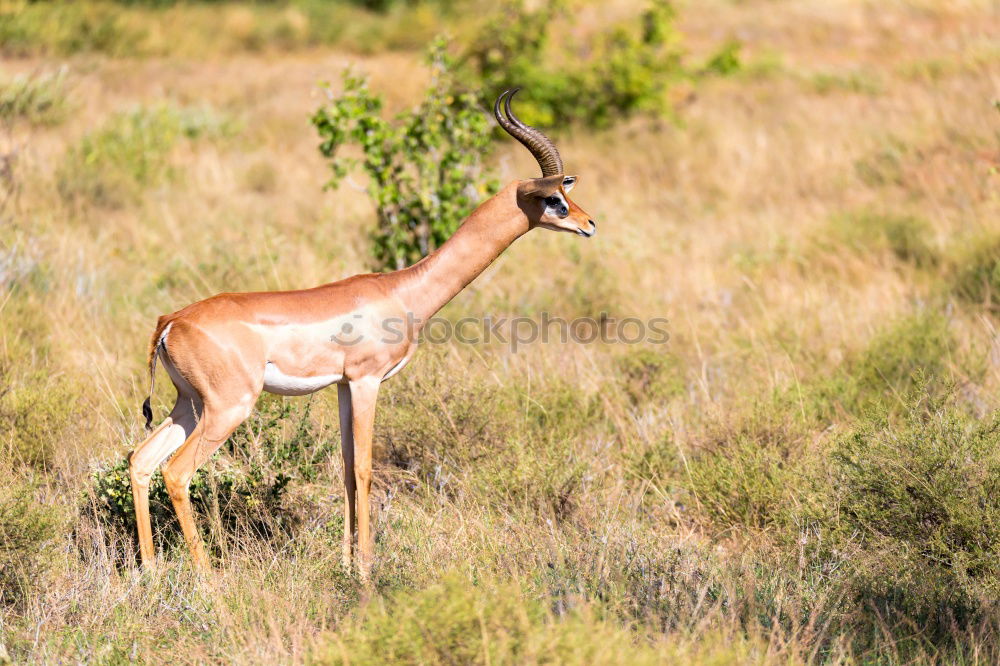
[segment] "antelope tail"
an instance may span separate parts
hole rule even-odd
[[[158,321],[155,329],[150,341],[148,353],[147,363],[150,379],[150,385],[149,394],[142,404],[142,413],[146,420],[145,427],[147,431],[152,429],[153,414],[151,406],[151,398],[153,394],[155,386],[155,375],[157,359],[160,348],[164,343],[164,331],[171,321],[169,317],[161,316]]]

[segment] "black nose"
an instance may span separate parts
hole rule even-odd
[[[593,220],[588,220],[591,225],[596,229],[596,222]]]

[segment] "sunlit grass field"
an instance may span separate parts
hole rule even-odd
[[[671,86],[672,118],[635,115],[605,129],[545,127],[579,181],[572,197],[600,223],[593,240],[536,230],[520,240],[441,313],[447,318],[537,316],[666,318],[669,344],[427,344],[404,372],[384,385],[376,422],[375,561],[371,588],[341,566],[342,502],[336,391],[300,398],[269,397],[196,481],[196,506],[216,567],[209,576],[193,571],[164,492],[153,487],[160,569],[142,573],[127,510],[116,511],[125,455],[144,435],[139,407],[147,392],[146,347],[157,317],[217,292],[310,287],[368,270],[374,210],[359,181],[325,191],[330,172],[309,119],[346,66],[367,74],[391,113],[417,103],[429,78],[422,52],[434,33],[470,34],[489,7],[401,4],[380,13],[345,4],[323,31],[309,5],[203,3],[156,9],[100,3],[0,3],[0,460],[0,662],[637,664],[997,662],[1000,651],[1000,9],[988,0],[746,0],[678,3],[678,28],[693,59],[733,38],[742,44],[736,72]],[[580,3],[567,43],[638,11],[633,2]],[[488,162],[501,182],[538,175],[532,157],[513,141],[503,141]],[[152,407],[162,418],[175,397],[162,370]]]

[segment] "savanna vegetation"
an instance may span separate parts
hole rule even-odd
[[[994,663],[1000,659],[1000,91],[1000,16],[988,0],[618,2],[502,3],[410,1],[10,2],[0,6],[0,662],[475,663]],[[452,322],[468,316],[668,320],[669,343],[427,344],[406,371],[384,385],[376,423],[376,559],[370,587],[339,564],[343,521],[336,391],[299,399],[268,396],[191,486],[214,572],[193,571],[161,479],[150,489],[160,568],[139,570],[125,455],[143,436],[146,343],[157,316],[217,292],[305,287],[413,260],[444,240],[465,213],[501,183],[538,174],[531,156],[491,127],[486,104],[507,85],[524,85],[515,108],[557,140],[569,171],[582,177],[572,197],[600,222],[595,239],[536,231],[520,241],[441,313]],[[152,406],[161,417],[173,398],[162,371]]]

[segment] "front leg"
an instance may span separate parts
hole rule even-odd
[[[373,541],[370,529],[370,508],[369,497],[372,474],[372,454],[373,428],[376,404],[381,378],[367,377],[350,383],[350,388],[354,449],[354,473],[356,485],[359,564],[359,572],[363,580],[368,579],[373,556]]]
[[[354,446],[351,387],[347,384],[338,384],[338,399],[341,434],[342,453],[344,468],[343,474],[344,488],[344,529],[342,545],[342,556],[345,569],[350,570],[352,562],[352,544],[356,527],[355,515],[356,497],[356,486],[354,456]]]

